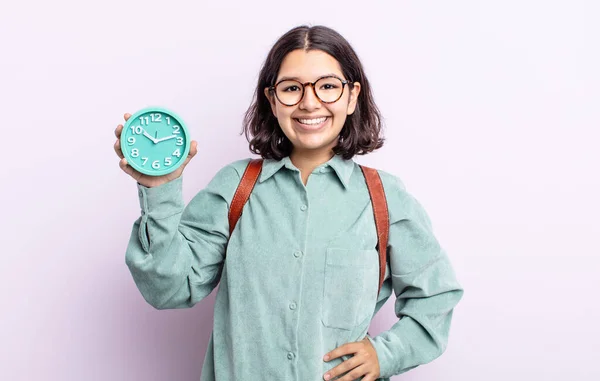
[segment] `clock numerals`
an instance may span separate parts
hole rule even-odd
[[[154,175],[159,175],[159,173],[167,173],[173,170],[181,161],[188,136],[186,135],[185,128],[179,120],[168,114],[154,110],[150,110],[131,120],[131,125],[127,127],[127,134],[124,145],[126,145],[129,152],[128,158],[130,159],[132,164],[145,174]],[[162,150],[174,150],[169,154]]]
[[[153,169],[160,169],[161,167],[160,160],[154,160],[151,165]],[[166,166],[170,166],[174,163],[172,163],[172,159],[169,157],[165,157],[164,160],[164,165]],[[142,165],[145,165],[148,159],[149,158],[142,158],[145,159]]]
[[[142,126],[149,125],[150,122],[162,122],[162,114],[158,113],[151,113],[150,116],[145,116],[139,117],[140,122]],[[170,120],[169,118],[168,124],[170,124]]]

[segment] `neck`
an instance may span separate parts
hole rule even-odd
[[[293,165],[300,170],[302,179],[304,184],[306,185],[309,176],[315,168],[324,163],[328,161],[334,156],[334,152],[331,149],[318,153],[307,151],[299,151],[293,150],[290,155],[290,159]]]

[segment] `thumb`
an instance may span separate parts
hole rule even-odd
[[[193,157],[197,154],[197,141],[193,140],[192,139],[190,146],[190,150],[188,156]]]
[[[187,165],[192,158],[197,154],[197,143],[196,141],[192,141],[190,145],[190,149],[187,157],[183,164],[183,166]]]

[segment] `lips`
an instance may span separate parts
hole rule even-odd
[[[328,118],[326,117],[321,117],[317,118],[312,118],[308,119],[304,118],[299,118],[295,119],[298,120],[300,123],[310,125],[314,125],[319,124],[323,122]]]
[[[328,115],[327,117],[307,118],[294,118],[294,121],[302,128],[308,130],[315,130],[321,128],[330,118]]]

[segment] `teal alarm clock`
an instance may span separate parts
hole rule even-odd
[[[174,171],[183,164],[189,152],[191,140],[187,129],[182,119],[172,111],[158,107],[148,107],[134,113],[126,122],[121,133],[120,143],[122,152],[129,165],[139,172],[152,176],[162,176]]]

